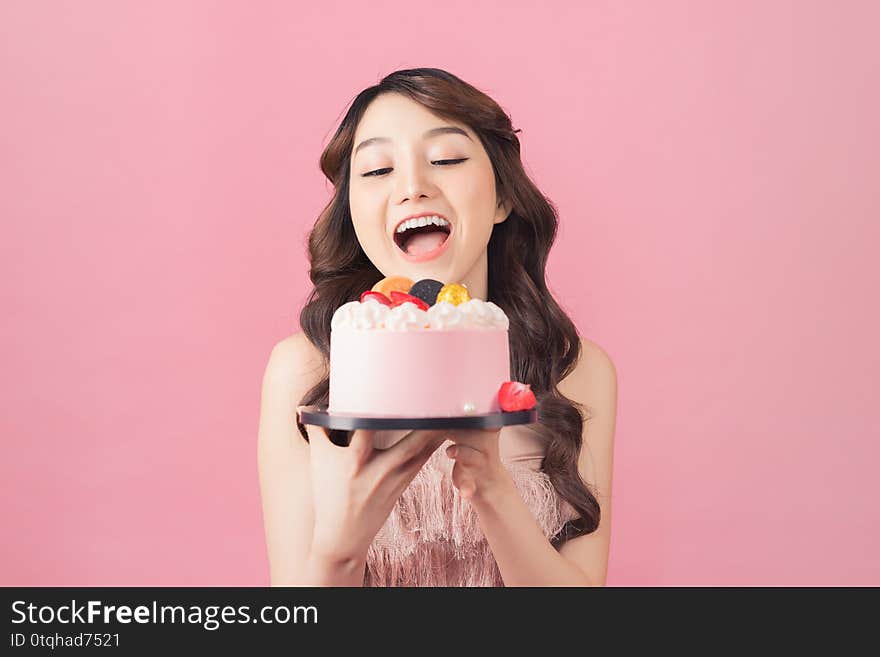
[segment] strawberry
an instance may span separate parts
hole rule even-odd
[[[405,293],[393,290],[391,292],[392,307],[398,306],[409,301],[414,304],[423,311],[427,311],[429,308],[428,304],[418,297]]]
[[[393,306],[391,301],[384,293],[368,290],[364,291],[360,297],[361,304],[367,300],[372,299],[384,305],[389,306]]]
[[[503,411],[515,411],[528,410],[532,408],[536,405],[536,398],[534,394],[531,390],[529,384],[513,381],[507,381],[502,384],[499,390],[498,395],[499,403]]]

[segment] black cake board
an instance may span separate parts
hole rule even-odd
[[[501,412],[455,416],[415,417],[384,417],[342,413],[328,413],[326,409],[313,406],[307,406],[300,409],[300,421],[305,425],[313,425],[335,430],[351,431],[359,429],[372,430],[426,430],[449,429],[491,429],[515,425],[531,424],[538,422],[538,413],[536,408],[522,411]]]

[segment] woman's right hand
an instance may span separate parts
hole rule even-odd
[[[447,439],[443,430],[413,430],[388,449],[377,449],[373,447],[374,430],[354,430],[348,447],[338,446],[331,442],[323,427],[305,425],[309,438],[310,465],[315,521],[312,543],[312,556],[328,562],[345,562],[353,560],[365,560],[368,548],[387,519],[400,496],[432,454]]]

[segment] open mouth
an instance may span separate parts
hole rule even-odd
[[[451,231],[451,224],[440,218],[434,218],[433,223],[429,217],[425,225],[415,225],[404,223],[404,230],[397,230],[394,234],[394,242],[403,253],[411,259],[426,259],[438,255],[447,245]]]

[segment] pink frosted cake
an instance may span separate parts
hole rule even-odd
[[[510,361],[508,337],[509,319],[495,303],[470,298],[464,286],[425,279],[416,283],[402,277],[391,277],[382,280],[358,300],[347,303],[336,309],[331,322],[329,413],[386,417],[433,417],[491,413],[500,411],[499,391],[510,378]]]

